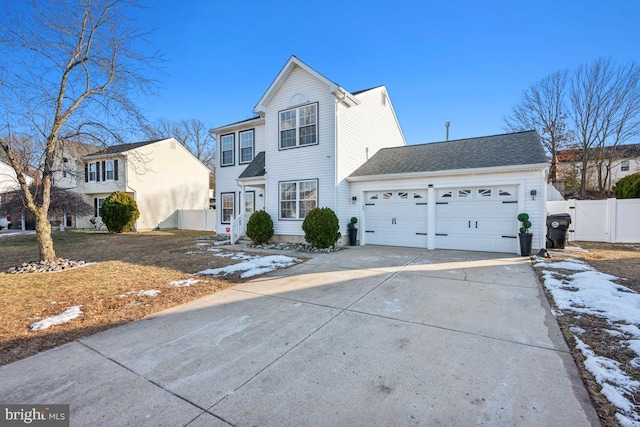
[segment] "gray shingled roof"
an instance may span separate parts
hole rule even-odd
[[[515,133],[447,141],[434,143],[387,148],[380,150],[349,177],[355,177],[454,170],[547,163],[547,158],[536,130]]]
[[[258,153],[250,164],[246,167],[244,171],[240,174],[239,179],[248,178],[261,177],[265,175],[265,151]]]
[[[102,150],[92,153],[87,156],[88,157],[118,154],[138,148],[147,145],[160,141],[167,139],[168,138],[162,138],[160,139],[152,140],[133,143],[128,143],[110,146]]]

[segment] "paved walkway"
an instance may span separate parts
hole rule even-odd
[[[72,425],[227,426],[389,426],[404,425],[575,426],[598,425],[598,420],[540,286],[527,258],[495,254],[372,246],[352,248],[335,253],[319,255],[300,265],[276,272],[145,319],[113,329],[0,368],[0,403],[70,403]]]

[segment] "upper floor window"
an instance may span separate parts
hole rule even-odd
[[[249,163],[253,160],[254,156],[254,130],[248,130],[246,131],[239,132],[239,145],[240,155],[240,164]]]
[[[97,179],[97,169],[98,163],[94,162],[93,163],[89,163],[88,168],[88,181],[96,181]]]
[[[68,169],[68,159],[65,157],[63,157],[63,168],[62,173],[64,178],[66,178],[68,173],[67,171]]]
[[[85,182],[114,181],[118,181],[118,159],[106,160],[88,163],[85,164]]]
[[[226,166],[234,164],[234,157],[235,135],[233,134],[226,135],[221,135],[221,166]]]
[[[629,160],[623,160],[621,163],[621,171],[629,171]]]
[[[103,172],[104,170],[104,175],[103,180],[114,180],[114,160],[108,160],[104,162],[104,167]]]
[[[280,149],[284,149],[308,145],[313,145],[318,143],[317,121],[317,110],[318,104],[314,103],[279,112],[279,129],[280,131],[279,144]]]

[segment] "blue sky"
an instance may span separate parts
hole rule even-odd
[[[385,84],[408,144],[445,140],[445,121],[451,121],[450,138],[455,139],[504,133],[503,120],[524,90],[537,80],[555,71],[574,68],[600,57],[610,57],[620,64],[640,60],[640,3],[636,0],[532,1],[367,1],[331,0],[311,2],[297,1],[142,0],[148,8],[138,13],[141,26],[156,29],[147,41],[164,54],[163,72],[154,76],[160,82],[159,97],[141,102],[150,119],[177,120],[195,118],[215,127],[252,117],[255,105],[290,56],[294,55],[350,92]]]

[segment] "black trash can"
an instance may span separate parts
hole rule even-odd
[[[571,216],[567,213],[560,213],[560,214],[547,215],[547,240],[546,247],[553,249],[564,249],[566,241],[568,229],[571,222]]]

